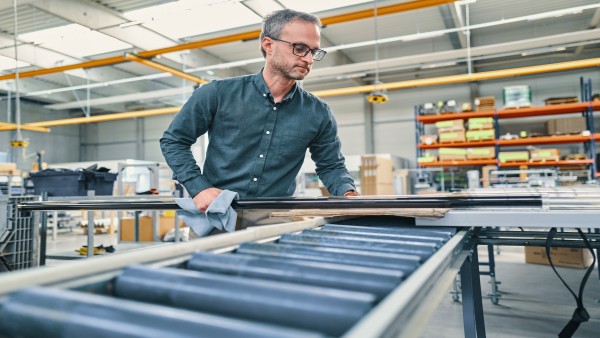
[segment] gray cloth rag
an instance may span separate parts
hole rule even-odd
[[[196,234],[200,237],[207,236],[214,228],[231,232],[235,230],[237,217],[237,212],[231,206],[232,201],[239,198],[238,193],[224,189],[213,201],[207,208],[206,213],[202,213],[196,206],[191,198],[176,198],[175,201],[183,210],[176,211],[178,217],[191,227]]]

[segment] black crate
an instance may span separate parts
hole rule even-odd
[[[0,272],[5,271],[20,270],[38,266],[39,262],[39,239],[38,222],[34,221],[34,213],[28,212],[23,213],[18,210],[18,203],[35,201],[39,198],[36,196],[19,196],[7,198],[5,197],[0,198],[0,214],[3,218],[0,228]]]
[[[114,183],[118,174],[113,173],[82,170],[77,171],[69,170],[44,170],[36,173],[31,173],[30,177],[33,182],[34,193],[39,195],[46,191],[49,196],[86,196],[89,190],[94,190],[96,195],[112,195]]]

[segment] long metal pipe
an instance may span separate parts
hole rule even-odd
[[[140,57],[149,58],[168,53],[228,43],[255,39],[260,36],[260,29],[246,32],[220,37],[186,43],[170,47],[146,51],[142,51],[137,53]],[[91,68],[117,64],[129,61],[123,56],[116,56],[69,65],[28,71],[19,73],[19,78],[26,78],[62,72],[74,69]],[[418,9],[432,7],[454,2],[457,0],[415,0],[407,2],[383,7],[378,9],[377,15],[383,15],[396,13]],[[363,10],[324,18],[320,19],[323,25],[328,25],[346,22],[373,17],[374,13],[373,10]],[[0,81],[14,79],[17,73],[12,73],[0,76]]]

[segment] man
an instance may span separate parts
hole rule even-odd
[[[225,189],[237,192],[241,198],[292,196],[295,189],[295,179],[303,162],[307,147],[316,165],[316,172],[331,194],[341,196],[356,196],[354,183],[347,170],[341,153],[335,118],[327,104],[298,86],[295,81],[304,79],[308,74],[314,62],[322,59],[326,52],[320,48],[320,20],[311,14],[285,9],[271,13],[265,18],[260,39],[262,53],[266,60],[264,68],[256,75],[213,81],[198,88],[176,116],[160,141],[162,152],[167,162],[174,172],[173,178],[185,187],[200,211],[205,211],[212,201]],[[195,164],[190,148],[197,138],[207,132],[209,140],[203,171]]]

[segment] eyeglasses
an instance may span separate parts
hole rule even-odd
[[[327,52],[325,50],[317,48],[311,49],[307,45],[299,43],[294,43],[279,39],[268,37],[273,40],[290,44],[292,46],[292,50],[293,54],[297,56],[302,57],[306,56],[310,51],[312,54],[312,59],[316,61],[322,60],[325,56]]]

